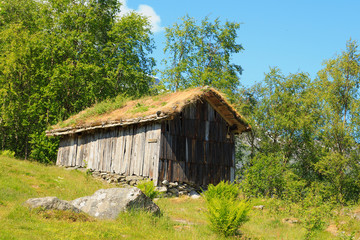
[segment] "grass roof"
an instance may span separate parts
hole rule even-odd
[[[162,94],[154,96],[148,96],[134,100],[120,96],[116,97],[115,99],[104,101],[82,111],[66,120],[51,127],[51,130],[47,131],[47,135],[60,135],[75,132],[83,131],[87,129],[133,124],[141,122],[160,120],[168,118],[180,112],[187,105],[203,98],[209,102],[222,116],[230,125],[239,125],[242,131],[250,127],[246,122],[226,100],[222,94],[215,89],[206,87],[202,88],[201,87],[170,93]]]

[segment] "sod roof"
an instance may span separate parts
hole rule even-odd
[[[232,128],[235,133],[240,133],[252,129],[246,121],[225,98],[220,92],[212,88],[207,87],[199,88],[201,87],[170,93],[144,97],[139,99],[120,102],[113,102],[111,107],[107,107],[105,112],[97,110],[101,105],[95,105],[71,117],[65,121],[51,127],[51,130],[46,131],[47,136],[51,136],[71,134],[101,128],[105,128],[119,126],[124,126],[132,124],[138,124],[153,121],[159,121],[173,118],[177,114],[181,112],[185,107],[199,100],[205,100],[217,111]],[[118,106],[114,110],[114,106]]]

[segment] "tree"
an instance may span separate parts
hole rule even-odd
[[[252,127],[252,132],[240,136],[240,145],[248,154],[241,154],[246,158],[239,159],[242,166],[244,189],[254,195],[261,194],[281,194],[285,189],[282,183],[286,182],[284,179],[295,174],[300,178],[310,182],[317,178],[313,164],[318,161],[318,150],[319,146],[316,141],[316,126],[321,120],[320,110],[316,98],[314,87],[308,74],[304,73],[291,74],[284,76],[278,68],[272,68],[268,74],[266,74],[264,82],[256,85],[249,89],[243,92],[239,98],[238,106]],[[258,177],[262,175],[269,179]],[[272,185],[272,181],[278,182]],[[271,184],[271,189],[267,189]]]
[[[43,137],[46,127],[66,118],[71,115],[95,103],[119,94],[138,95],[146,94],[149,90],[152,80],[150,76],[155,63],[149,55],[154,47],[151,35],[149,22],[146,18],[135,13],[130,13],[121,18],[117,17],[120,5],[117,0],[104,1],[94,0],[83,0],[79,1],[65,0],[51,0],[47,1],[27,0],[6,0],[0,2],[0,109],[0,130],[1,148],[15,151],[17,156],[28,157],[31,149],[37,153],[32,157],[43,155],[34,149],[55,149],[47,144],[48,138]],[[54,150],[49,150],[50,156],[45,159],[54,159]]]
[[[164,60],[166,67],[162,74],[165,84],[173,91],[193,86],[202,86],[209,85],[218,88],[227,93],[232,93],[237,89],[239,82],[239,76],[242,72],[241,66],[233,63],[231,59],[232,55],[240,52],[244,48],[236,42],[237,32],[240,27],[240,23],[230,22],[226,21],[223,25],[218,18],[211,22],[208,16],[199,23],[193,18],[186,16],[182,18],[180,23],[175,23],[172,27],[166,28],[166,45],[163,52],[167,54]]]
[[[347,44],[347,49],[340,55],[325,62],[325,68],[318,73],[318,78],[312,81],[307,74],[303,73],[284,75],[276,68],[272,69],[266,76],[264,82],[244,91],[240,97],[239,107],[252,126],[252,131],[249,135],[245,135],[240,143],[241,149],[250,152],[243,162],[245,177],[243,188],[252,194],[258,194],[262,195],[267,191],[274,190],[269,187],[270,182],[258,176],[271,176],[271,180],[275,180],[275,176],[282,180],[286,185],[279,184],[275,192],[279,194],[292,192],[291,186],[301,190],[300,194],[311,193],[314,187],[320,189],[322,199],[334,201],[341,204],[359,200],[360,190],[360,154],[359,139],[360,113],[359,84],[360,80],[360,55],[357,49],[357,43],[350,40]],[[283,167],[277,167],[280,161]],[[239,156],[247,156],[243,152]]]
[[[321,104],[323,124],[319,126],[319,139],[323,145],[321,160],[316,164],[316,168],[323,178],[327,180],[326,186],[336,198],[336,201],[341,202],[358,199],[360,192],[360,183],[359,179],[360,173],[360,160],[359,156],[360,150],[359,146],[360,106],[359,92],[360,76],[360,54],[358,50],[358,45],[356,41],[349,40],[346,47],[346,51],[332,59],[328,60],[324,63],[325,68],[318,72],[318,78],[316,81],[319,98]]]

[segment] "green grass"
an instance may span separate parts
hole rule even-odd
[[[105,113],[109,112],[122,107],[124,106],[126,102],[130,100],[131,99],[122,95],[118,95],[117,97],[103,101],[93,105],[92,107],[88,108],[81,113],[80,115],[76,116],[76,119],[72,119],[69,121],[62,121],[58,123],[59,128],[60,127],[67,127],[76,125],[79,121],[83,121],[89,118],[98,116]]]
[[[210,230],[207,220],[205,203],[203,199],[193,199],[185,197],[177,198],[161,198],[156,201],[162,211],[162,216],[157,217],[145,212],[133,212],[120,214],[117,220],[101,221],[85,216],[81,216],[67,212],[49,211],[45,212],[37,210],[30,211],[22,205],[28,198],[50,196],[56,196],[61,199],[70,200],[83,196],[90,195],[100,188],[108,188],[113,186],[94,179],[83,172],[75,170],[68,170],[54,166],[46,166],[33,162],[0,156],[0,239],[183,239],[304,239],[306,231],[302,223],[296,224],[283,223],[282,218],[293,217],[288,215],[286,211],[279,211],[275,213],[271,210],[271,200],[261,199],[252,200],[252,205],[265,205],[265,210],[251,210],[250,215],[250,221],[244,224],[241,228],[242,235],[227,238],[217,235]],[[344,215],[336,219],[328,220],[328,223],[338,225],[339,229],[347,234],[355,232],[355,240],[360,237],[360,222]],[[323,230],[315,233],[314,239],[350,239],[335,236]]]

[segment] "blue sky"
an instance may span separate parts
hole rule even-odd
[[[360,41],[360,0],[341,0],[337,1],[331,0],[322,0],[282,1],[278,0],[268,1],[260,1],[224,0],[220,1],[186,0],[179,1],[171,0],[123,0],[124,6],[123,11],[134,10],[150,17],[153,25],[155,43],[157,48],[154,53],[158,68],[163,68],[160,62],[164,55],[163,50],[165,39],[164,27],[170,26],[187,14],[191,17],[200,20],[207,16],[213,19],[217,17],[223,22],[227,20],[242,23],[238,35],[238,41],[246,49],[233,57],[233,62],[241,65],[244,69],[241,79],[241,83],[246,86],[250,86],[257,82],[261,82],[264,78],[264,73],[268,72],[270,67],[278,66],[284,74],[295,73],[301,71],[308,72],[312,78],[316,78],[316,74],[322,67],[323,61],[332,57],[344,50],[349,39]]]

